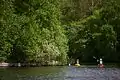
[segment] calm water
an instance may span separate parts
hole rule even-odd
[[[0,68],[0,80],[120,80],[120,69],[118,68],[104,68],[88,67],[74,67],[70,66],[72,67],[38,67],[22,68]]]

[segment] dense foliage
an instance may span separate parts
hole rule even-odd
[[[66,63],[69,56],[69,59],[74,59],[74,60],[78,58],[82,61],[88,62],[92,62],[97,61],[92,57],[94,56],[98,58],[103,57],[104,61],[109,62],[109,61],[114,62],[120,61],[120,31],[119,33],[120,25],[120,1],[118,0],[0,0],[0,62],[20,62],[25,63],[32,62],[39,63],[43,65],[48,65],[53,61],[58,61],[60,65]]]
[[[81,20],[81,18],[78,18],[80,19],[76,21],[74,20],[70,22],[66,26],[66,24],[64,25],[66,30],[68,31],[67,34],[69,41],[69,49],[68,56],[71,58],[77,59],[78,58],[82,60],[80,61],[91,62],[95,62],[95,59],[92,57],[96,57],[98,60],[101,56],[106,62],[116,62],[120,61],[119,46],[119,29],[120,23],[119,25],[120,17],[120,6],[119,1],[115,0],[117,1],[109,0],[111,1],[103,0],[102,1],[100,5],[102,6],[97,6],[92,10],[92,14],[90,15],[84,14],[86,17],[86,15],[89,16]]]
[[[66,61],[67,54],[66,53],[68,49],[67,44],[67,39],[65,35],[64,34],[65,31],[64,30],[61,26],[59,19],[60,11],[59,5],[59,1],[49,0],[23,0],[1,0],[0,3],[0,46],[0,61],[15,62],[38,62],[42,64],[48,64],[50,61],[55,60],[62,62],[63,65]]]

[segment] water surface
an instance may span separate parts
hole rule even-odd
[[[56,67],[34,67],[24,68],[26,67],[22,68],[0,68],[0,80],[120,80],[120,69],[118,68],[105,68],[89,67],[75,67],[73,66],[69,67],[63,66],[65,67],[58,66]]]

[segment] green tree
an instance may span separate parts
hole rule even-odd
[[[61,27],[60,18],[60,9],[59,2],[61,1],[45,0],[20,0],[8,0],[6,1],[2,0],[0,3],[1,3],[1,7],[0,12],[1,10],[0,22],[1,26],[0,33],[0,59],[1,61],[16,62],[38,62],[45,65],[48,65],[50,61],[55,60],[59,61],[62,64],[66,63],[67,54],[66,54],[68,50],[67,43],[67,39],[64,33],[65,33],[64,29]]]

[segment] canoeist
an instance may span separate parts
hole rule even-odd
[[[77,64],[74,65],[78,67],[80,66],[79,61],[79,59],[77,59]]]
[[[101,57],[99,61],[100,63],[99,62],[98,67],[103,68],[104,67],[103,62]]]
[[[98,67],[103,68],[104,67],[102,58],[99,59],[101,60],[99,60],[94,56],[92,57],[98,61],[96,62],[100,62],[98,63]]]

